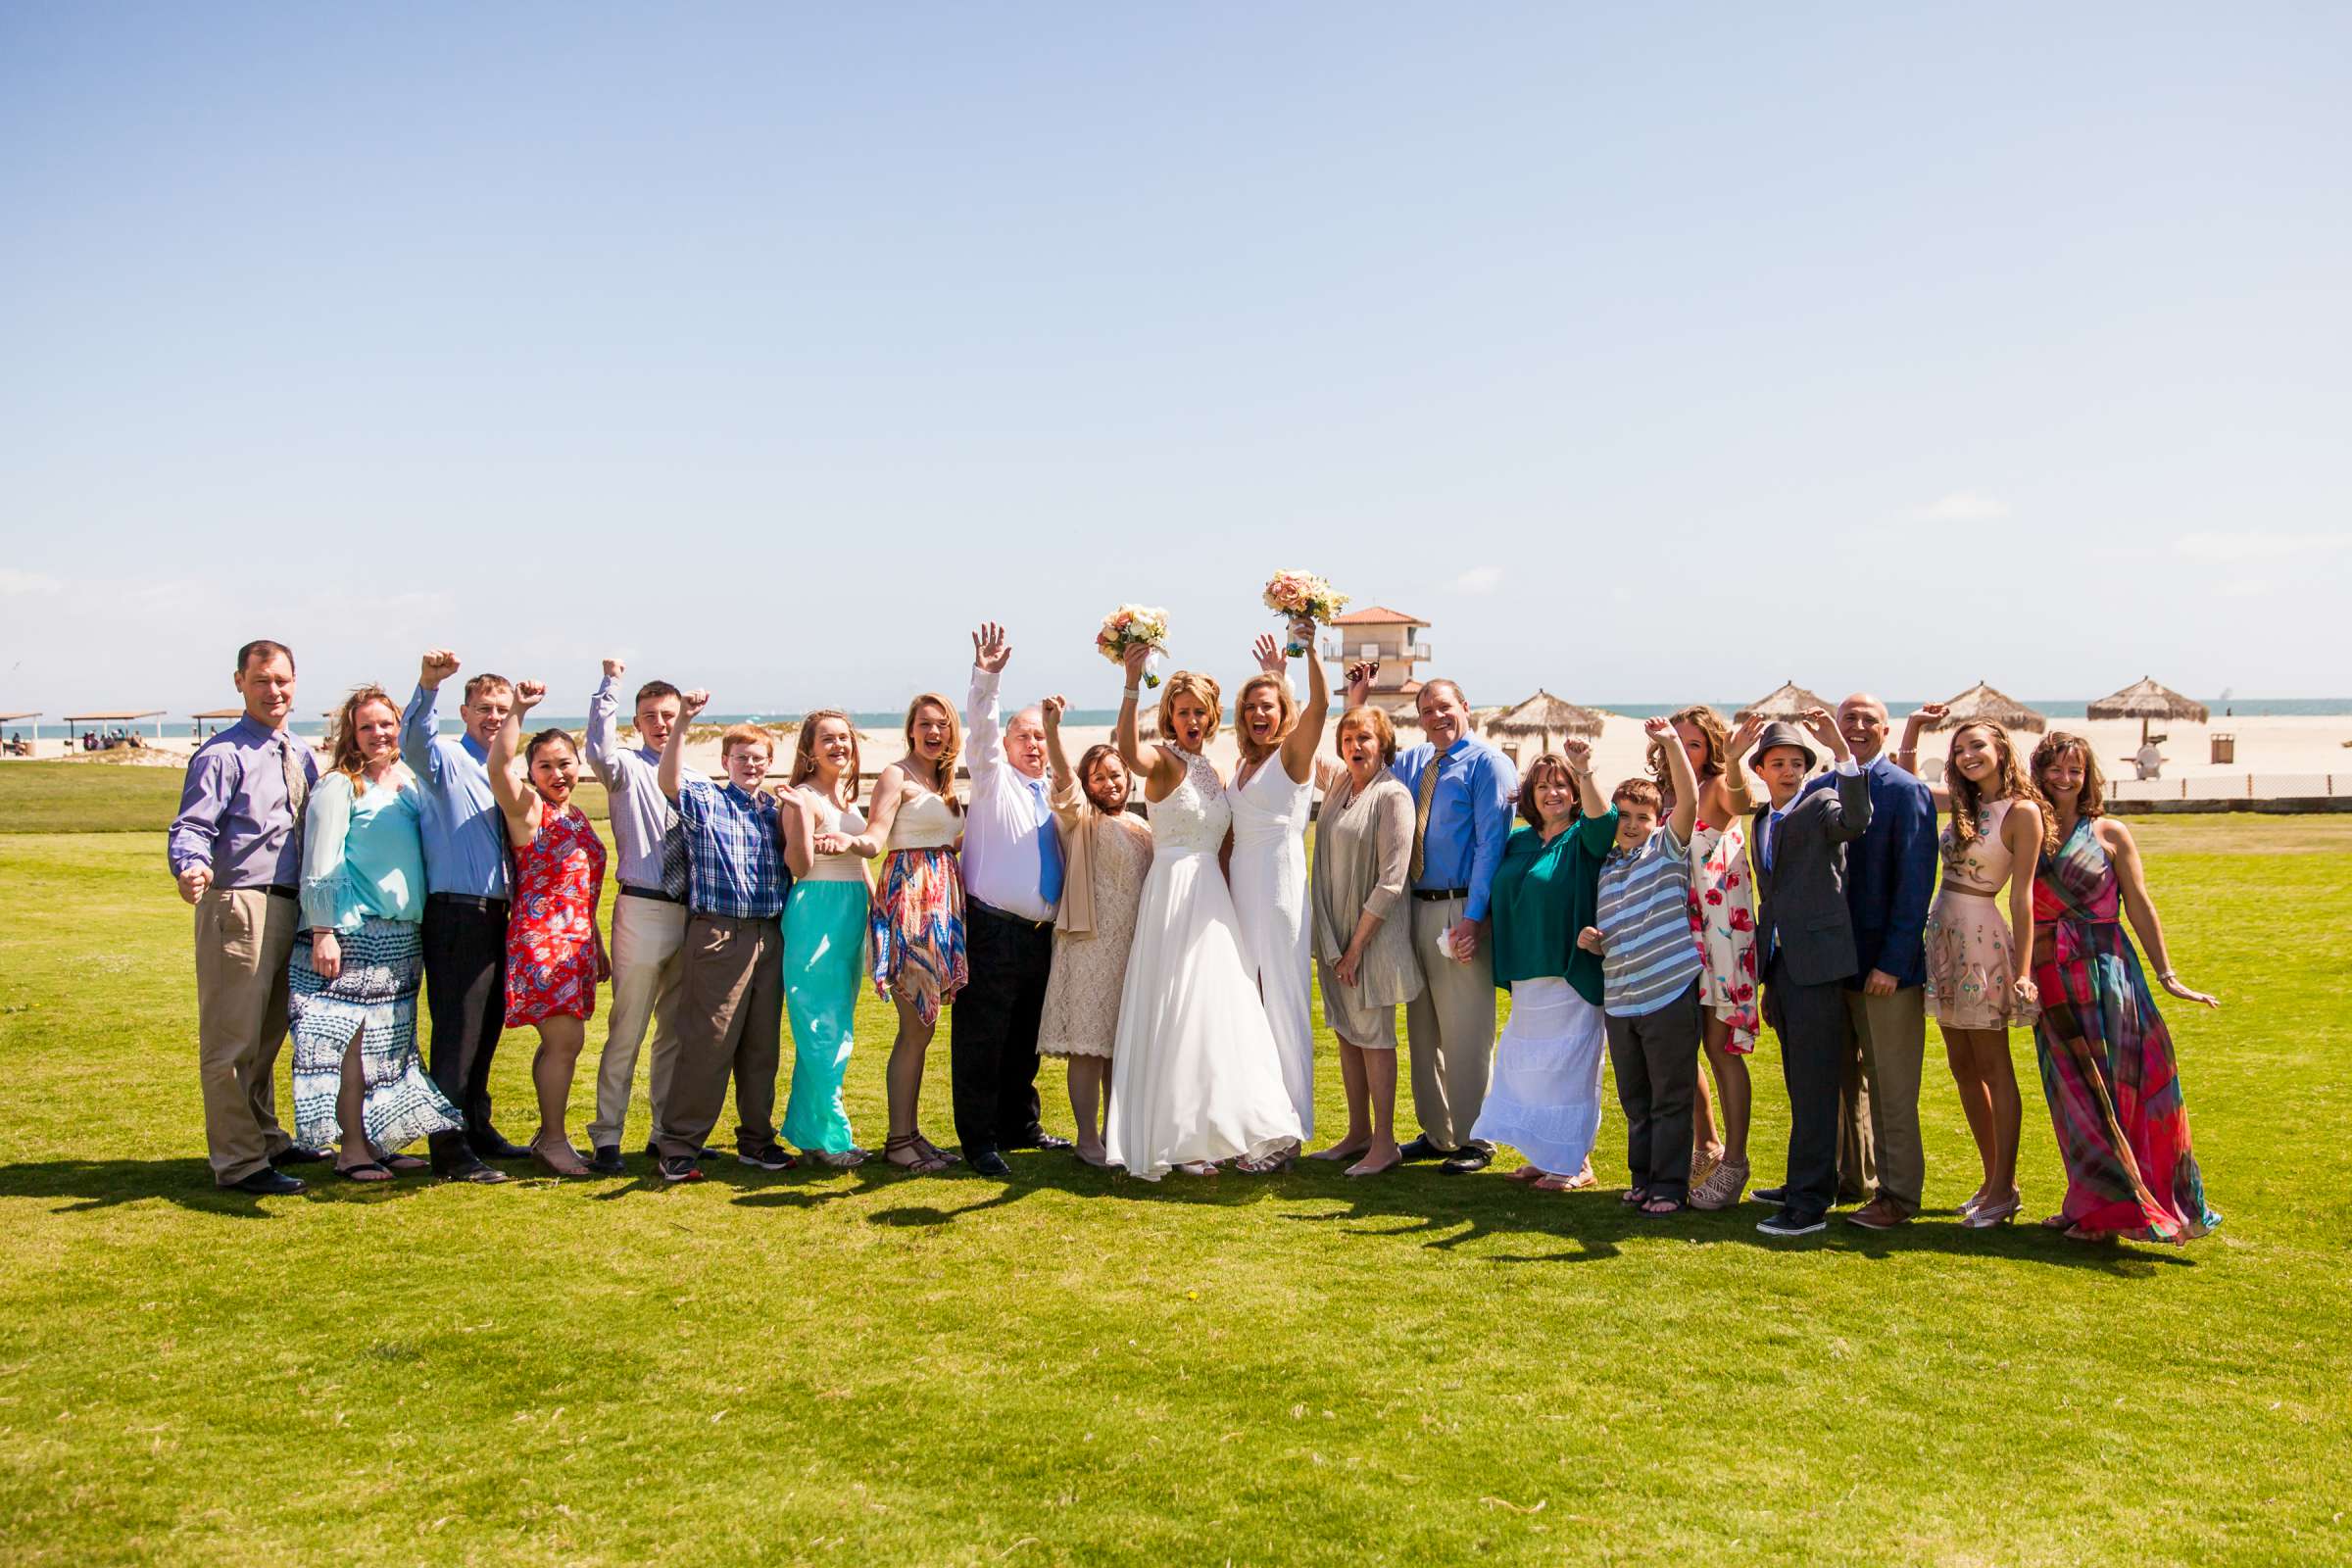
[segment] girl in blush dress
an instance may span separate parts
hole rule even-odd
[[[1138,645],[1126,659],[1128,680],[1116,729],[1122,760],[1144,781],[1154,847],[1125,975],[1104,1141],[1106,1157],[1140,1179],[1156,1181],[1173,1169],[1196,1175],[1213,1174],[1218,1160],[1236,1156],[1259,1162],[1295,1147],[1303,1137],[1264,1007],[1244,956],[1234,905],[1218,860],[1232,818],[1227,790],[1200,751],[1215,731],[1220,694],[1213,680],[1185,670],[1169,677],[1160,704],[1161,742],[1142,742],[1135,711],[1147,648]]]
[[[612,972],[596,915],[608,858],[601,839],[570,798],[580,770],[580,757],[570,734],[561,729],[542,730],[521,744],[521,718],[545,697],[545,682],[525,680],[515,686],[514,704],[494,739],[486,764],[514,854],[514,892],[508,931],[505,1027],[535,1025],[539,1036],[532,1071],[541,1123],[529,1146],[535,1161],[553,1175],[572,1178],[591,1174],[566,1133],[567,1100],[599,983]],[[527,787],[514,766],[518,749],[529,774]]]

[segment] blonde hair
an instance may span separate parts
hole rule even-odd
[[[1172,718],[1175,704],[1179,697],[1189,696],[1202,703],[1208,717],[1202,737],[1203,744],[1215,737],[1219,726],[1221,708],[1221,687],[1211,676],[1187,670],[1178,670],[1168,677],[1157,710],[1158,729],[1163,740],[1172,740],[1175,733]]]
[[[399,720],[401,710],[380,686],[370,683],[353,689],[339,708],[330,730],[330,767],[348,778],[354,797],[364,794],[368,786],[357,735],[359,710],[371,702],[383,703]]]
[[[787,780],[787,788],[793,788],[815,776],[818,770],[818,760],[815,750],[818,729],[824,721],[839,721],[847,731],[850,745],[850,758],[844,771],[847,793],[840,802],[845,806],[855,806],[860,783],[861,768],[857,726],[847,711],[836,709],[814,710],[803,718],[797,740],[795,757]]]
[[[1334,744],[1336,753],[1340,750],[1349,728],[1360,727],[1369,730],[1375,737],[1383,765],[1395,762],[1397,747],[1395,726],[1388,713],[1376,705],[1364,704],[1348,710],[1343,714],[1336,727]]]
[[[1984,791],[1952,765],[1959,739],[1971,729],[1982,729],[1991,737],[1996,759],[1996,799],[2033,802],[2040,808],[2043,852],[2055,850],[2055,815],[2032,775],[2021,761],[2008,732],[2002,725],[1985,719],[1961,723],[1953,732],[1946,761],[1947,790],[1950,800],[1950,837],[1944,854],[1947,861],[1955,862],[1978,838],[1977,814],[1984,799]]]
[[[762,726],[747,722],[730,725],[723,732],[721,738],[721,752],[722,761],[740,745],[759,744],[765,750],[772,763],[775,750],[773,735]]]
[[[1277,751],[1296,729],[1299,715],[1298,706],[1286,675],[1262,672],[1248,679],[1238,690],[1233,707],[1233,719],[1240,755],[1253,764]],[[1252,692],[1261,687],[1269,687],[1275,691],[1279,717],[1275,737],[1270,744],[1259,744],[1252,737],[1245,720],[1244,711]]]
[[[2051,799],[2043,782],[2044,771],[2067,750],[2079,751],[2083,760],[2084,777],[2077,796],[2076,806],[2079,816],[2095,819],[2104,815],[2104,775],[2094,751],[2085,738],[2072,732],[2050,731],[2035,747],[2031,757],[2030,769],[2036,788],[2041,789],[2044,799]]]
[[[908,760],[907,772],[911,775],[920,761],[914,738],[915,725],[924,707],[938,707],[946,717],[948,729],[945,746],[929,782],[933,791],[947,802],[952,813],[960,813],[960,804],[955,792],[955,777],[962,747],[962,734],[957,710],[945,695],[927,691],[915,697],[907,708],[903,727]]]

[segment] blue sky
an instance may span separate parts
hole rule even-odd
[[[1117,677],[1088,647],[1094,622],[1121,599],[1167,605],[1179,662],[1239,673],[1268,572],[1297,565],[1434,620],[1435,668],[1497,703],[1541,686],[1594,702],[1736,696],[1779,683],[1942,695],[1983,677],[2023,696],[2092,696],[2150,671],[2196,694],[2337,695],[2350,686],[2333,622],[2352,583],[2352,174],[2351,15],[2337,9],[1424,6],[37,6],[0,12],[0,708],[211,703],[244,636],[295,642],[311,698],[368,677],[405,685],[423,645],[583,693],[609,648],[738,709],[880,708],[960,678],[977,617],[1013,627],[1017,685],[1107,705]]]

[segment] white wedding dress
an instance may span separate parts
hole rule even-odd
[[[1177,1164],[1241,1156],[1258,1159],[1304,1139],[1285,1082],[1265,1010],[1242,953],[1233,900],[1216,858],[1233,816],[1223,784],[1205,760],[1169,746],[1188,773],[1166,799],[1148,808],[1154,845],[1127,966],[1112,1069],[1105,1143],[1108,1161],[1143,1179],[1156,1181]]]
[[[1309,893],[1304,835],[1310,819],[1313,784],[1292,782],[1278,754],[1266,759],[1246,782],[1230,791],[1233,846],[1230,858],[1230,885],[1238,920],[1245,968],[1259,987],[1286,1087],[1305,1139],[1313,1136],[1313,1035],[1309,985],[1312,960]]]

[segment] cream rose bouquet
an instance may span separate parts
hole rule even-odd
[[[1263,601],[1267,608],[1283,614],[1287,625],[1295,628],[1297,622],[1307,621],[1316,624],[1329,624],[1348,602],[1348,596],[1335,591],[1326,579],[1308,572],[1288,569],[1277,572],[1264,588]],[[1289,658],[1302,658],[1311,652],[1311,646],[1293,636],[1284,649]]]
[[[1143,677],[1146,685],[1155,688],[1161,683],[1155,667],[1158,657],[1164,654],[1168,625],[1167,612],[1163,609],[1124,603],[1104,617],[1096,639],[1098,649],[1107,661],[1115,664],[1123,664],[1129,649],[1141,645],[1153,651],[1146,663]]]

